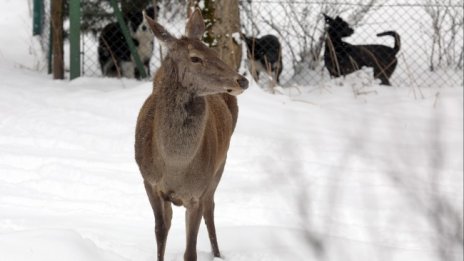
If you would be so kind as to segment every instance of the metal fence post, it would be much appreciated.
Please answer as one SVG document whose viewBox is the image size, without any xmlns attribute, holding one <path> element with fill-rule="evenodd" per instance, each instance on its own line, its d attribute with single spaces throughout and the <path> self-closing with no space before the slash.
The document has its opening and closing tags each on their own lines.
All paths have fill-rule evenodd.
<svg viewBox="0 0 464 261">
<path fill-rule="evenodd" d="M 33 35 L 41 35 L 43 30 L 43 21 L 44 5 L 43 0 L 34 0 L 33 3 Z"/>
<path fill-rule="evenodd" d="M 125 23 L 121 12 L 117 4 L 116 0 L 111 0 L 111 4 L 112 6 L 119 25 L 127 43 L 130 50 L 132 56 L 136 64 L 138 70 L 142 78 L 146 78 L 147 76 L 144 66 L 136 50 L 136 48 L 131 36 L 130 37 L 129 31 L 126 24 Z"/>
<path fill-rule="evenodd" d="M 80 16 L 81 12 L 80 5 L 80 0 L 73 0 L 69 2 L 69 10 L 70 30 L 70 34 L 69 38 L 70 42 L 70 80 L 74 79 L 80 76 L 80 54 L 81 56 L 80 47 Z"/>
<path fill-rule="evenodd" d="M 52 66 L 53 46 L 52 42 L 53 38 L 53 31 L 51 28 L 51 21 L 49 22 L 50 26 L 49 30 L 48 45 L 47 59 L 48 67 L 48 74 L 52 74 Z"/>
</svg>

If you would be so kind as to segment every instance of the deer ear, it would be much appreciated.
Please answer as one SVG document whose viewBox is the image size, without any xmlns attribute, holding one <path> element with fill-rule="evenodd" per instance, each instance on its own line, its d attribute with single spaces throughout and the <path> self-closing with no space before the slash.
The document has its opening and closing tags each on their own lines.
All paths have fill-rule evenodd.
<svg viewBox="0 0 464 261">
<path fill-rule="evenodd" d="M 169 48 L 177 39 L 173 36 L 162 26 L 156 22 L 151 18 L 144 12 L 144 17 L 154 34 L 157 39 L 164 45 Z"/>
<path fill-rule="evenodd" d="M 205 25 L 200 9 L 197 8 L 191 15 L 188 21 L 185 29 L 185 33 L 188 38 L 195 38 L 201 40 L 202 37 L 205 30 Z"/>
</svg>

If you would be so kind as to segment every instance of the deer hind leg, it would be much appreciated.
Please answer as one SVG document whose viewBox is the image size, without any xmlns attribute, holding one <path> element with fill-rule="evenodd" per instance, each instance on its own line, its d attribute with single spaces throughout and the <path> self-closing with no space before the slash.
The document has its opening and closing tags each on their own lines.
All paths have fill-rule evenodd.
<svg viewBox="0 0 464 261">
<path fill-rule="evenodd" d="M 186 205 L 187 210 L 186 211 L 186 221 L 185 219 L 186 227 L 186 233 L 187 245 L 186 250 L 184 254 L 184 261 L 197 261 L 197 256 L 196 249 L 198 232 L 202 216 L 203 208 L 202 203 L 198 201 L 194 201 Z"/>
<path fill-rule="evenodd" d="M 157 246 L 157 261 L 163 261 L 164 259 L 165 249 L 166 245 L 167 237 L 171 224 L 172 212 L 171 203 L 165 200 L 154 190 L 152 185 L 145 181 L 144 183 L 147 194 L 154 213 L 155 221 L 155 231 Z"/>
</svg>

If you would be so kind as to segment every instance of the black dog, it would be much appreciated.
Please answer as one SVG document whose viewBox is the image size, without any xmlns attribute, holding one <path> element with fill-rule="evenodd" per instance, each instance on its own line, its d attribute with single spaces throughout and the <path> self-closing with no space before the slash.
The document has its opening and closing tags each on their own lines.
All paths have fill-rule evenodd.
<svg viewBox="0 0 464 261">
<path fill-rule="evenodd" d="M 271 76 L 278 84 L 280 81 L 280 75 L 283 69 L 282 62 L 282 50 L 281 45 L 277 37 L 270 35 L 266 35 L 260 38 L 248 37 L 242 34 L 242 39 L 244 39 L 246 43 L 248 52 L 247 53 L 249 69 L 255 81 L 258 81 L 260 72 L 265 72 L 272 75 Z"/>
<path fill-rule="evenodd" d="M 98 54 L 98 58 L 103 76 L 114 77 L 140 78 L 140 73 L 136 67 L 134 60 L 131 55 L 129 47 L 118 23 L 114 22 L 109 24 L 104 27 L 99 37 Z M 124 19 L 127 25 L 132 39 L 136 47 L 139 56 L 145 68 L 147 74 L 150 74 L 149 62 L 153 52 L 153 34 L 148 25 L 141 10 L 124 15 Z M 148 16 L 154 19 L 154 7 L 149 7 L 144 11 Z"/>
<path fill-rule="evenodd" d="M 381 79 L 381 84 L 390 85 L 389 79 L 396 67 L 397 63 L 396 55 L 400 48 L 400 37 L 395 31 L 389 31 L 377 34 L 377 36 L 385 36 L 387 35 L 395 37 L 395 43 L 393 48 L 382 45 L 352 45 L 346 42 L 342 41 L 342 37 L 347 37 L 352 35 L 354 31 L 343 19 L 338 16 L 334 19 L 324 14 L 325 20 L 328 27 L 328 35 L 326 39 L 326 46 L 324 56 L 325 65 L 331 76 L 335 77 L 344 76 L 355 71 L 360 69 L 364 66 L 373 68 L 374 72 L 374 78 Z"/>
</svg>

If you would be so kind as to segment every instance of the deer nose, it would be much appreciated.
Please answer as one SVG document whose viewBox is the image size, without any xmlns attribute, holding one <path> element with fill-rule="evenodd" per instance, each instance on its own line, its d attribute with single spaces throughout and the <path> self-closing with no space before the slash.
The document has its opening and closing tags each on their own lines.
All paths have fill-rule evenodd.
<svg viewBox="0 0 464 261">
<path fill-rule="evenodd" d="M 248 81 L 245 77 L 241 76 L 237 79 L 237 82 L 241 88 L 245 90 L 245 89 L 249 88 L 248 87 L 249 82 Z"/>
</svg>

